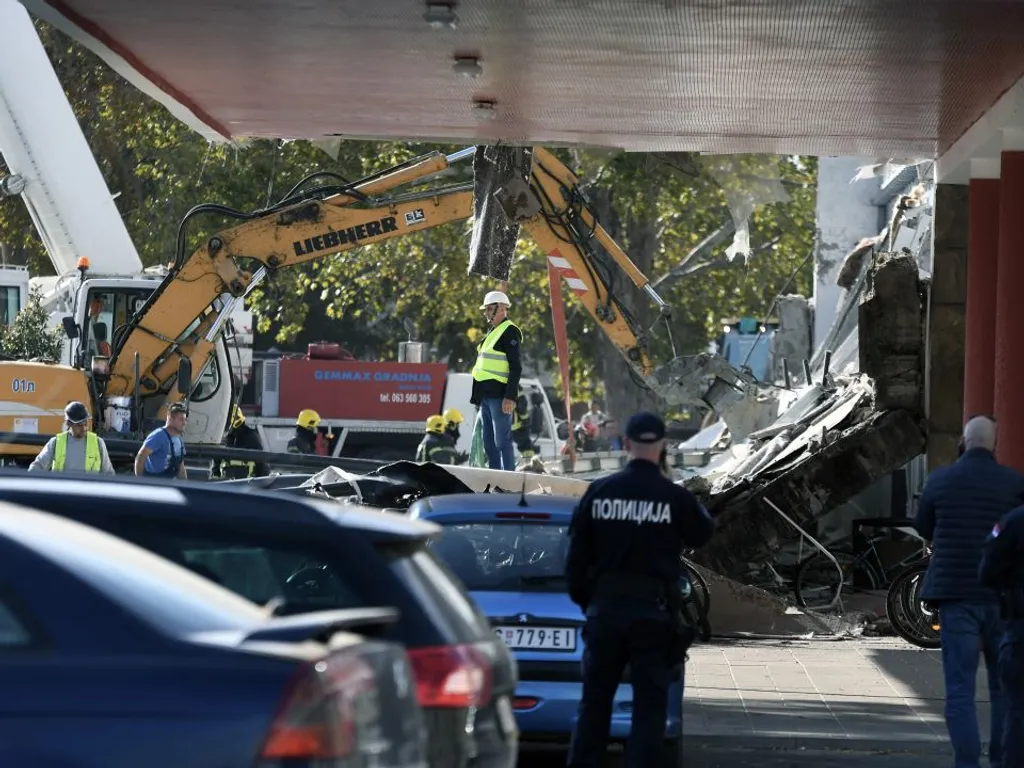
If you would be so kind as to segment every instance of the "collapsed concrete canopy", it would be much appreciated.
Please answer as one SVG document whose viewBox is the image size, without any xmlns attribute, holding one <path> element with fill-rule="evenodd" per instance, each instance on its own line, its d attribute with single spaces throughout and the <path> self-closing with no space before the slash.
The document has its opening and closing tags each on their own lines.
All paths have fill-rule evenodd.
<svg viewBox="0 0 1024 768">
<path fill-rule="evenodd" d="M 923 452 L 926 433 L 922 393 L 924 350 L 922 283 L 915 257 L 906 253 L 876 253 L 868 267 L 867 286 L 859 304 L 860 375 L 838 377 L 825 375 L 825 381 L 802 389 L 796 402 L 770 427 L 751 434 L 749 440 L 717 458 L 703 475 L 685 481 L 717 517 L 717 536 L 699 554 L 698 561 L 733 579 L 745 580 L 751 563 L 765 562 L 784 543 L 800 536 L 793 524 L 812 531 L 814 521 Z"/>
</svg>

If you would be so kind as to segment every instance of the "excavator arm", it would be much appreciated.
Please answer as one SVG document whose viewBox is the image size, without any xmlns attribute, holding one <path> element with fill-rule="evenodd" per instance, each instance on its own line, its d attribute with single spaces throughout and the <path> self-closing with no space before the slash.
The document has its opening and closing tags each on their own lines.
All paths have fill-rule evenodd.
<svg viewBox="0 0 1024 768">
<path fill-rule="evenodd" d="M 269 210 L 247 215 L 248 220 L 213 236 L 187 259 L 181 259 L 115 342 L 105 395 L 130 396 L 136 387 L 143 398 L 167 391 L 169 401 L 182 399 L 175 386 L 168 391 L 182 358 L 189 358 L 196 372 L 209 363 L 220 331 L 235 302 L 239 301 L 270 271 L 299 265 L 353 249 L 473 216 L 473 184 L 454 185 L 424 192 L 384 196 L 398 187 L 429 178 L 473 154 L 474 147 L 446 156 L 435 152 L 354 183 L 329 196 L 289 200 Z M 670 335 L 670 310 L 648 281 L 596 219 L 580 189 L 579 180 L 548 151 L 535 148 L 529 182 L 514 180 L 495 195 L 507 217 L 520 223 L 600 327 L 628 361 L 638 382 L 653 389 L 671 404 L 692 401 L 712 361 L 706 356 L 676 359 L 656 371 L 648 356 L 646 336 L 613 291 L 620 271 L 658 305 Z M 593 247 L 599 243 L 611 261 Z"/>
</svg>

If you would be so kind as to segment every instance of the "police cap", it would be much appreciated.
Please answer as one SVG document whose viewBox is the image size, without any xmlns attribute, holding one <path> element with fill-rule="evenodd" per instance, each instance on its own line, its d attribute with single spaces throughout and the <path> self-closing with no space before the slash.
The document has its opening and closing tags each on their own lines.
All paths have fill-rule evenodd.
<svg viewBox="0 0 1024 768">
<path fill-rule="evenodd" d="M 655 414 L 648 412 L 640 412 L 630 417 L 626 426 L 625 435 L 628 439 L 640 443 L 654 443 L 665 438 L 666 428 L 662 419 Z"/>
</svg>

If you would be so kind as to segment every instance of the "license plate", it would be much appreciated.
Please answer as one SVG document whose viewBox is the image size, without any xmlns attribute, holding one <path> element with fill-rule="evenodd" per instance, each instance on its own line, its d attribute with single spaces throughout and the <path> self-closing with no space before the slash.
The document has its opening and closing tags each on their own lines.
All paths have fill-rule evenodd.
<svg viewBox="0 0 1024 768">
<path fill-rule="evenodd" d="M 496 634 L 501 637 L 510 649 L 535 650 L 572 651 L 576 650 L 576 628 L 570 628 L 531 626 L 527 627 L 509 626 L 499 626 L 494 628 Z"/>
</svg>

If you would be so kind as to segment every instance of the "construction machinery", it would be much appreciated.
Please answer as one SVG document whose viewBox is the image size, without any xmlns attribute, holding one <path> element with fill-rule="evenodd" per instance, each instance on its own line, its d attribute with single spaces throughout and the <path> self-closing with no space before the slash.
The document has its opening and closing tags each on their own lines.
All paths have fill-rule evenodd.
<svg viewBox="0 0 1024 768">
<path fill-rule="evenodd" d="M 179 387 L 179 374 L 192 384 L 191 371 L 205 372 L 213 362 L 224 325 L 237 305 L 272 271 L 302 265 L 342 252 L 472 217 L 474 186 L 469 183 L 396 194 L 395 189 L 433 176 L 475 153 L 472 147 L 453 154 L 430 153 L 356 181 L 296 193 L 263 211 L 245 213 L 218 206 L 197 206 L 186 219 L 210 210 L 245 221 L 208 238 L 193 254 L 186 254 L 182 236 L 177 257 L 166 275 L 149 295 L 116 296 L 115 307 L 124 305 L 125 322 L 115 321 L 107 355 L 95 333 L 96 325 L 67 318 L 63 324 L 81 352 L 70 366 L 21 361 L 0 361 L 0 387 L 28 406 L 56 412 L 70 398 L 91 402 L 102 426 L 116 432 L 134 431 L 145 418 L 155 418 L 167 404 L 194 394 Z M 582 304 L 627 361 L 637 382 L 654 390 L 670 405 L 693 400 L 709 371 L 742 376 L 712 355 L 675 359 L 659 371 L 650 360 L 645 331 L 634 320 L 612 287 L 622 273 L 657 304 L 669 333 L 671 312 L 646 278 L 597 221 L 575 177 L 551 152 L 537 147 L 527 188 L 497 195 L 502 208 L 536 242 Z M 229 402 L 222 403 L 223 413 L 208 413 L 208 422 L 226 424 Z M 192 397 L 193 410 L 207 410 L 200 398 Z M 14 430 L 14 423 L 0 423 L 0 429 Z"/>
</svg>

